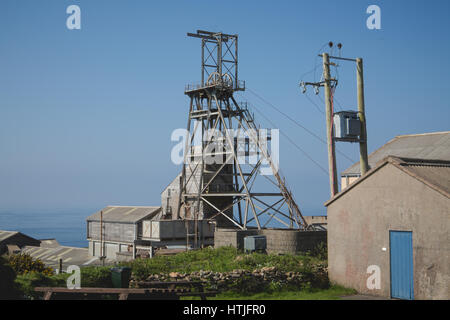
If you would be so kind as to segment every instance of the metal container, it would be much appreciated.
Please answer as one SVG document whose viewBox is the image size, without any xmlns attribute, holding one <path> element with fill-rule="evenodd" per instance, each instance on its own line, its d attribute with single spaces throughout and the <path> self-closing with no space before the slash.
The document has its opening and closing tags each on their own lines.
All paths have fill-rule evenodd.
<svg viewBox="0 0 450 320">
<path fill-rule="evenodd" d="M 255 235 L 253 236 L 246 236 L 244 239 L 244 251 L 249 252 L 260 251 L 265 252 L 267 247 L 267 241 L 266 236 L 259 235 Z"/>
<path fill-rule="evenodd" d="M 336 140 L 355 142 L 359 141 L 359 137 L 361 133 L 361 124 L 359 119 L 358 112 L 354 111 L 342 111 L 334 113 L 333 119 L 334 127 L 334 135 Z"/>
<path fill-rule="evenodd" d="M 131 276 L 131 268 L 127 267 L 117 267 L 111 269 L 111 275 L 112 283 L 114 288 L 127 288 L 129 287 L 129 283 Z"/>
</svg>

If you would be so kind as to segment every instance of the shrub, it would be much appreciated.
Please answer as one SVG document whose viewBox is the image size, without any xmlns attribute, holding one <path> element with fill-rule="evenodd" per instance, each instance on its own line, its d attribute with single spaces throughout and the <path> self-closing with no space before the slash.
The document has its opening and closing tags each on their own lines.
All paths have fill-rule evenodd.
<svg viewBox="0 0 450 320">
<path fill-rule="evenodd" d="M 328 258 L 327 242 L 321 242 L 312 250 L 311 250 L 310 254 L 318 259 L 326 261 Z"/>
<path fill-rule="evenodd" d="M 33 271 L 17 276 L 16 281 L 15 281 L 19 288 L 22 293 L 23 297 L 29 299 L 36 299 L 42 296 L 42 293 L 38 293 L 34 291 L 34 287 L 64 287 L 66 284 L 66 279 L 68 275 L 64 274 L 54 275 L 49 275 Z"/>
<path fill-rule="evenodd" d="M 0 257 L 0 300 L 7 299 L 18 299 L 20 296 L 14 281 L 16 277 L 16 274 L 11 266 L 9 266 L 4 258 Z"/>
<path fill-rule="evenodd" d="M 109 267 L 96 267 L 92 266 L 90 267 L 84 267 L 80 269 L 81 275 L 81 287 L 100 287 L 111 288 L 112 286 L 111 272 Z"/>
<path fill-rule="evenodd" d="M 18 275 L 24 274 L 32 272 L 39 272 L 45 275 L 52 275 L 55 271 L 51 268 L 46 266 L 42 261 L 38 259 L 34 260 L 30 255 L 26 254 L 16 254 L 8 256 L 8 263 L 12 268 Z"/>
</svg>

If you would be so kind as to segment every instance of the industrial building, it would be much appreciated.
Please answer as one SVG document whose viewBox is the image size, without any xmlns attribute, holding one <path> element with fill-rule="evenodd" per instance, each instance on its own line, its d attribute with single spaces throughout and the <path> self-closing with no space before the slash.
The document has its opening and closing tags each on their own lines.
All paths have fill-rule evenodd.
<svg viewBox="0 0 450 320">
<path fill-rule="evenodd" d="M 328 243 L 329 277 L 332 282 L 355 289 L 361 293 L 391 298 L 408 299 L 450 299 L 450 132 L 445 132 L 397 137 L 368 157 L 372 168 L 361 178 L 353 178 L 357 173 L 357 163 L 343 172 L 344 184 L 343 189 L 326 203 L 328 220 Z M 422 158 L 411 158 L 398 155 L 414 155 Z M 354 181 L 347 185 L 347 180 L 350 176 Z"/>
<path fill-rule="evenodd" d="M 380 161 L 389 155 L 400 157 L 424 159 L 437 160 L 450 160 L 450 131 L 445 132 L 439 132 L 419 134 L 414 134 L 397 136 L 369 155 L 369 166 L 373 167 Z M 341 174 L 341 189 L 345 188 L 361 176 L 360 169 L 360 163 L 357 162 L 345 170 Z"/>
<path fill-rule="evenodd" d="M 142 241 L 143 227 L 143 220 L 147 219 L 149 220 L 159 218 L 161 212 L 160 207 L 117 206 L 109 206 L 96 212 L 87 218 L 87 238 L 89 242 L 89 253 L 93 256 L 115 259 L 117 253 L 131 254 L 135 258 L 136 248 L 139 245 L 146 245 L 145 241 Z"/>
<path fill-rule="evenodd" d="M 7 252 L 10 253 L 14 253 L 22 248 L 26 246 L 40 246 L 41 241 L 33 238 L 20 232 L 14 231 L 8 231 L 0 230 L 0 255 L 1 255 Z"/>
<path fill-rule="evenodd" d="M 186 246 L 186 228 L 193 232 L 194 224 L 194 220 L 175 220 L 167 219 L 162 213 L 161 207 L 151 206 L 109 206 L 98 211 L 87 218 L 87 238 L 89 242 L 89 252 L 91 256 L 98 257 L 102 257 L 112 260 L 128 260 L 136 258 L 137 255 L 149 257 L 152 253 L 151 251 L 156 248 L 170 246 Z M 205 220 L 198 220 L 198 228 L 200 236 L 207 245 L 213 245 L 214 226 Z"/>
<path fill-rule="evenodd" d="M 201 83 L 187 85 L 184 92 L 189 99 L 187 133 L 181 171 L 161 193 L 161 207 L 110 206 L 99 211 L 87 218 L 87 232 L 89 243 L 89 252 L 94 256 L 115 259 L 131 259 L 146 252 L 151 256 L 154 247 L 181 246 L 188 248 L 198 248 L 208 245 L 238 245 L 232 240 L 248 233 L 267 234 L 267 247 L 275 252 L 297 252 L 317 245 L 317 241 L 326 241 L 326 233 L 321 226 L 317 232 L 314 224 L 308 225 L 278 168 L 278 164 L 271 152 L 271 134 L 262 134 L 246 103 L 237 103 L 233 93 L 245 90 L 245 82 L 238 79 L 238 35 L 198 30 L 196 34 L 188 33 L 189 37 L 200 39 L 202 52 Z M 223 234 L 231 241 L 223 240 Z"/>
</svg>

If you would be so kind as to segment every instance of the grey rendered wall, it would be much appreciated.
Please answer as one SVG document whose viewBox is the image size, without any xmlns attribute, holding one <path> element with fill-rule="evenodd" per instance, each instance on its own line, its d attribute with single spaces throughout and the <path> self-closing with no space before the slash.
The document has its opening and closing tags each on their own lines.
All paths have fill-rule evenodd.
<svg viewBox="0 0 450 320">
<path fill-rule="evenodd" d="M 450 223 L 449 215 L 450 200 L 398 169 L 388 164 L 328 206 L 328 241 L 329 273 L 331 281 L 357 290 L 362 293 L 390 297 L 389 230 L 413 231 L 414 291 L 415 299 L 449 299 L 449 289 L 450 279 L 449 264 L 450 241 L 449 237 Z M 371 265 L 378 265 L 381 271 L 381 288 L 373 290 L 367 289 L 367 268 Z"/>
</svg>

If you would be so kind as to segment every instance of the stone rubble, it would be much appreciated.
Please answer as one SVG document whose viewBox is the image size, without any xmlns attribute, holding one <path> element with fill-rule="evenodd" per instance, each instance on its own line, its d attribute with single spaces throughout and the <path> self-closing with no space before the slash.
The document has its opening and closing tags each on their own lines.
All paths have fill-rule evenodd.
<svg viewBox="0 0 450 320">
<path fill-rule="evenodd" d="M 275 283 L 282 285 L 291 285 L 301 287 L 305 285 L 312 285 L 315 287 L 328 287 L 327 267 L 323 265 L 313 265 L 311 272 L 283 272 L 274 267 L 263 267 L 252 271 L 239 269 L 228 272 L 217 272 L 201 270 L 189 273 L 171 272 L 167 274 L 162 273 L 149 275 L 145 281 L 202 281 L 207 282 L 209 286 L 221 290 L 245 288 L 251 287 L 256 292 L 260 288 L 266 288 L 268 284 Z M 132 276 L 130 283 L 130 287 L 139 287 L 139 281 Z"/>
</svg>

